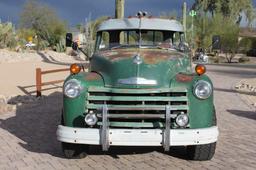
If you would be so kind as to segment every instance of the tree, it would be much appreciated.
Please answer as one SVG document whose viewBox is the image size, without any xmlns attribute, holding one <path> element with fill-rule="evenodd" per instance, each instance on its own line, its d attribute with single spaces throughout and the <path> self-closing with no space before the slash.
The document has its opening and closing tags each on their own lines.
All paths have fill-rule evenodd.
<svg viewBox="0 0 256 170">
<path fill-rule="evenodd" d="M 177 15 L 178 17 L 177 11 L 173 10 L 173 11 L 168 12 L 170 13 L 166 12 L 161 12 L 160 14 L 160 18 L 165 19 L 177 19 Z"/>
<path fill-rule="evenodd" d="M 248 25 L 252 25 L 251 24 L 255 17 L 255 12 L 252 4 L 252 0 L 242 0 L 244 1 L 236 0 L 195 0 L 192 8 L 197 11 L 197 15 L 194 19 L 194 31 L 196 35 L 195 38 L 197 42 L 197 47 L 208 48 L 211 44 L 213 34 L 214 35 L 221 35 L 221 46 L 222 50 L 225 54 L 226 58 L 228 62 L 232 62 L 232 60 L 237 52 L 240 46 L 243 46 L 244 49 L 246 49 L 251 45 L 250 40 L 238 42 L 239 32 L 239 27 L 242 17 L 245 16 L 248 21 Z M 191 38 L 191 29 L 188 29 L 187 36 L 189 38 Z M 187 26 L 191 25 L 190 18 L 189 16 Z"/>
<path fill-rule="evenodd" d="M 213 18 L 215 14 L 220 13 L 221 13 L 223 17 L 232 19 L 233 20 L 239 24 L 242 18 L 242 17 L 241 13 L 244 12 L 249 24 L 250 25 L 253 20 L 254 16 L 254 10 L 252 2 L 252 0 L 206 0 L 195 0 L 195 1 L 192 8 L 200 13 L 204 12 L 206 15 L 209 11 L 209 14 L 210 12 Z"/>
<path fill-rule="evenodd" d="M 238 25 L 232 22 L 234 21 L 230 20 L 225 20 L 225 24 L 223 24 L 222 29 L 223 30 L 221 34 L 221 40 L 222 50 L 225 54 L 226 60 L 227 58 L 228 63 L 231 63 L 233 58 L 235 57 L 235 55 L 237 52 L 239 45 L 238 41 L 239 29 Z"/>
<path fill-rule="evenodd" d="M 79 27 L 80 32 L 84 34 L 85 35 L 86 43 L 83 49 L 83 52 L 84 50 L 86 56 L 89 57 L 91 56 L 94 50 L 95 37 L 96 37 L 97 30 L 100 24 L 109 18 L 110 17 L 104 16 L 103 16 L 93 21 L 91 21 L 91 16 L 89 15 L 85 20 L 85 24 L 77 24 Z"/>
<path fill-rule="evenodd" d="M 21 28 L 30 29 L 34 30 L 36 34 L 39 41 L 46 41 L 49 45 L 49 46 L 54 48 L 59 43 L 60 43 L 66 32 L 66 25 L 57 15 L 54 10 L 48 6 L 44 4 L 39 3 L 37 0 L 28 0 L 24 6 L 23 10 L 20 17 L 20 26 Z"/>
</svg>

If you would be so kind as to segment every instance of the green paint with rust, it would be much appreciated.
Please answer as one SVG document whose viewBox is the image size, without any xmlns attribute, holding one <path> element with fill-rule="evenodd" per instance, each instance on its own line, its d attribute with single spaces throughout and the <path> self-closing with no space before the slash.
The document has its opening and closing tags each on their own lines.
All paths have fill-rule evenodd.
<svg viewBox="0 0 256 170">
<path fill-rule="evenodd" d="M 169 87 L 170 80 L 179 72 L 188 71 L 189 59 L 185 54 L 175 51 L 171 51 L 160 49 L 138 49 L 135 48 L 131 49 L 123 49 L 115 50 L 104 52 L 96 52 L 91 61 L 91 70 L 97 72 L 104 77 L 105 87 L 126 88 L 149 88 L 149 86 L 127 85 L 119 84 L 118 79 L 125 79 L 133 77 L 141 77 L 150 80 L 156 80 L 158 85 L 150 86 L 150 88 L 160 88 Z M 134 64 L 133 60 L 135 55 L 139 55 L 142 59 L 142 63 L 138 65 L 139 64 Z"/>
<path fill-rule="evenodd" d="M 103 80 L 100 75 L 96 76 L 95 73 L 88 73 L 82 72 L 76 75 L 70 75 L 66 80 L 64 83 L 64 85 L 66 81 L 72 79 L 76 79 L 80 81 L 82 85 L 83 89 L 83 91 L 80 96 L 74 99 L 63 96 L 63 113 L 64 123 L 66 126 L 73 127 L 83 127 L 85 126 L 84 119 L 84 114 L 86 110 L 87 92 L 88 87 L 91 86 L 104 86 Z M 89 78 L 91 77 L 90 74 L 94 74 L 94 78 L 93 79 Z"/>
<path fill-rule="evenodd" d="M 193 87 L 198 80 L 204 80 L 210 82 L 212 85 L 212 83 L 208 76 L 206 75 L 199 76 L 197 75 L 193 75 L 193 80 L 189 83 L 181 83 L 174 80 L 171 81 L 171 83 L 170 88 L 177 87 L 183 87 L 188 89 L 189 109 L 189 120 L 190 128 L 198 128 L 211 127 L 214 114 L 213 94 L 207 99 L 203 100 L 196 97 L 193 92 Z"/>
<path fill-rule="evenodd" d="M 214 113 L 213 95 L 205 100 L 198 99 L 193 93 L 193 85 L 199 80 L 205 80 L 211 83 L 211 81 L 206 75 L 200 76 L 196 75 L 191 69 L 188 57 L 185 54 L 173 51 L 169 51 L 161 49 L 124 49 L 120 50 L 115 50 L 103 53 L 95 53 L 91 59 L 91 63 L 89 73 L 82 72 L 76 75 L 70 75 L 66 81 L 73 78 L 79 80 L 84 88 L 82 93 L 78 98 L 72 99 L 64 96 L 64 125 L 72 127 L 85 127 L 84 119 L 84 115 L 87 110 L 88 105 L 87 100 L 88 87 L 102 87 L 112 89 L 127 89 L 136 91 L 136 89 L 152 89 L 167 88 L 174 89 L 183 88 L 187 89 L 189 108 L 190 128 L 203 128 L 212 126 L 212 122 Z M 158 85 L 150 86 L 126 85 L 118 84 L 118 79 L 133 77 L 137 77 L 137 76 L 152 80 L 156 80 Z M 176 80 L 176 74 L 183 73 L 193 78 L 191 81 L 180 82 Z M 133 63 L 133 57 L 138 54 L 143 58 L 143 63 L 139 65 L 139 72 L 137 65 Z M 156 55 L 160 52 L 159 58 L 155 60 L 153 55 Z M 128 122 L 124 125 L 130 124 Z M 131 123 L 130 126 L 134 126 Z M 138 93 L 138 98 L 140 97 Z"/>
</svg>

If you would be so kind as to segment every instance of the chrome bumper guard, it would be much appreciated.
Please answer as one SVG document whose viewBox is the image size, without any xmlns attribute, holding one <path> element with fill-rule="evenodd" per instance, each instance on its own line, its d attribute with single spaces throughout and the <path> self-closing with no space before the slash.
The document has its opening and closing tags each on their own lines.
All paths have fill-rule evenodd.
<svg viewBox="0 0 256 170">
<path fill-rule="evenodd" d="M 165 121 L 166 124 L 165 129 L 109 129 L 108 110 L 107 105 L 103 105 L 102 112 L 102 124 L 101 129 L 91 128 L 76 128 L 59 125 L 57 131 L 57 139 L 62 142 L 82 144 L 97 145 L 101 145 L 103 151 L 107 151 L 110 145 L 121 146 L 163 146 L 165 151 L 169 151 L 170 146 L 198 145 L 212 143 L 217 141 L 218 134 L 218 130 L 217 126 L 207 128 L 195 129 L 170 129 L 171 110 L 170 106 L 166 106 L 166 110 Z"/>
<path fill-rule="evenodd" d="M 108 110 L 107 105 L 103 105 L 102 114 L 102 119 L 101 134 L 100 138 L 101 140 L 102 150 L 104 151 L 108 151 L 109 147 L 109 131 Z M 165 130 L 163 134 L 164 134 L 164 139 L 163 146 L 165 151 L 169 151 L 170 145 L 170 138 L 171 114 L 171 110 L 170 106 L 166 106 L 166 118 Z"/>
<path fill-rule="evenodd" d="M 108 134 L 109 138 L 108 145 L 113 146 L 163 146 L 163 136 L 164 130 L 160 129 L 108 129 Z M 179 146 L 196 145 L 207 144 L 212 143 L 217 141 L 218 133 L 218 129 L 215 125 L 213 127 L 197 129 L 170 129 L 170 141 L 169 146 Z M 59 125 L 57 131 L 57 139 L 62 142 L 71 143 L 83 144 L 94 145 L 102 145 L 101 134 L 100 129 L 92 128 L 75 128 Z"/>
</svg>

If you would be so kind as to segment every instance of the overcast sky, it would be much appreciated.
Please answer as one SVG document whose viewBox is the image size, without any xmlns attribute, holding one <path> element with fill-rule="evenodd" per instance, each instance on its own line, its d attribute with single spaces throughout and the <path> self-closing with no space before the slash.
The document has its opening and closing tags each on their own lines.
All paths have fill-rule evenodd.
<svg viewBox="0 0 256 170">
<path fill-rule="evenodd" d="M 70 26 L 73 26 L 84 21 L 89 15 L 91 12 L 92 20 L 103 15 L 108 16 L 114 16 L 115 0 L 38 0 L 50 6 L 55 9 L 60 17 L 68 22 Z M 125 15 L 127 16 L 134 15 L 140 10 L 148 11 L 151 15 L 158 16 L 162 12 L 168 12 L 176 10 L 179 16 L 181 15 L 181 9 L 184 0 L 125 0 Z M 0 0 L 0 18 L 3 22 L 6 21 L 11 21 L 18 24 L 19 16 L 26 0 Z M 190 8 L 194 0 L 187 0 L 188 8 Z M 255 5 L 256 0 L 253 0 Z"/>
</svg>

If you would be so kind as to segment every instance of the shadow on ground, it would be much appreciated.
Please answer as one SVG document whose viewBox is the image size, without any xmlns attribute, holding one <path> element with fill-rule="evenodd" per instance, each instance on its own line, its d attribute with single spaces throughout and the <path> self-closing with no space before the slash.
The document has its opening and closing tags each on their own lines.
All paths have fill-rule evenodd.
<svg viewBox="0 0 256 170">
<path fill-rule="evenodd" d="M 16 98 L 11 98 L 10 103 L 17 104 L 16 112 L 15 116 L 5 119 L 0 119 L 0 127 L 6 130 L 10 133 L 23 141 L 20 145 L 21 146 L 28 151 L 38 153 L 44 153 L 49 154 L 53 156 L 63 158 L 63 154 L 61 150 L 61 145 L 56 139 L 56 131 L 57 127 L 60 122 L 62 106 L 62 93 L 56 92 L 48 96 L 44 96 L 40 99 L 30 100 L 31 98 L 27 96 L 20 96 Z M 95 146 L 91 146 L 89 150 L 89 155 L 109 155 L 115 159 L 119 159 L 119 155 L 144 154 L 156 151 L 165 154 L 162 147 L 111 147 L 109 152 L 102 152 L 101 147 Z M 169 155 L 172 156 L 183 159 L 187 159 L 186 155 L 186 151 L 185 147 L 172 147 Z M 26 101 L 21 101 L 26 98 Z M 18 104 L 16 103 L 21 103 L 23 104 Z"/>
<path fill-rule="evenodd" d="M 229 67 L 239 68 L 252 69 L 256 69 L 256 64 L 246 64 L 234 63 L 236 64 L 232 63 L 226 63 L 222 64 L 208 64 L 206 65 L 218 67 L 224 67 L 222 66 Z"/>
<path fill-rule="evenodd" d="M 44 54 L 46 53 L 41 52 L 37 52 L 37 54 L 41 57 L 43 62 L 49 63 L 52 64 L 61 65 L 70 66 L 71 63 L 62 62 L 55 59 L 53 59 L 55 58 L 49 55 Z M 86 61 L 78 56 L 72 56 L 72 58 L 78 62 L 78 63 L 83 62 L 84 62 Z"/>
<path fill-rule="evenodd" d="M 218 69 L 214 69 L 210 68 L 209 71 L 217 73 L 221 75 L 225 75 L 233 77 L 242 78 L 254 78 L 256 77 L 256 73 L 255 70 L 242 70 L 242 67 L 241 70 L 237 69 L 232 70 Z"/>
<path fill-rule="evenodd" d="M 227 110 L 229 113 L 239 116 L 254 120 L 256 120 L 256 111 L 252 112 L 254 111 L 248 111 L 234 110 Z"/>
<path fill-rule="evenodd" d="M 103 155 L 105 154 L 110 156 L 115 159 L 119 159 L 119 156 L 122 155 L 142 154 L 148 154 L 146 153 L 156 152 L 172 156 L 177 158 L 184 159 L 188 159 L 186 152 L 186 147 L 172 147 L 170 148 L 170 152 L 164 152 L 162 147 L 132 147 L 130 146 L 126 147 L 114 146 L 110 147 L 109 151 L 107 152 L 103 152 L 99 146 L 90 146 L 88 154 L 91 155 Z"/>
<path fill-rule="evenodd" d="M 214 88 L 215 91 L 227 92 L 234 93 L 243 94 L 252 96 L 256 96 L 256 93 L 255 92 L 243 91 L 239 91 L 232 89 L 218 88 Z"/>
<path fill-rule="evenodd" d="M 39 100 L 30 101 L 28 100 L 23 100 L 22 97 L 25 98 L 28 96 L 20 96 L 16 98 L 18 99 L 12 98 L 9 103 L 16 104 L 16 112 L 15 116 L 2 120 L 0 118 L 0 127 L 6 130 L 10 133 L 25 142 L 19 144 L 28 151 L 39 153 L 47 153 L 58 157 L 62 155 L 59 143 L 56 139 L 56 130 L 60 120 L 62 104 L 62 99 L 61 101 L 62 94 L 59 92 L 55 92 L 48 96 L 44 96 Z M 16 99 L 19 104 L 15 103 Z"/>
</svg>

